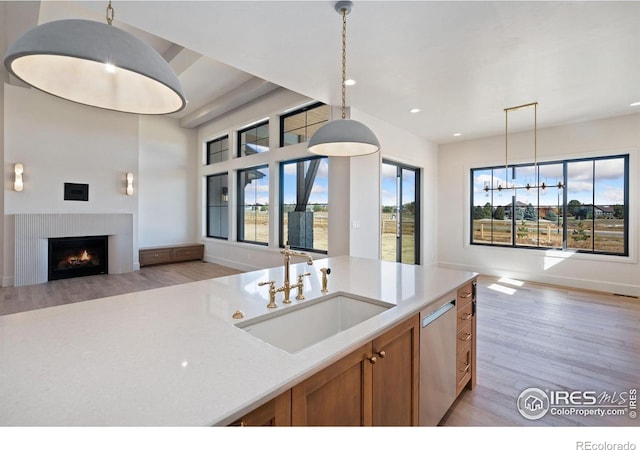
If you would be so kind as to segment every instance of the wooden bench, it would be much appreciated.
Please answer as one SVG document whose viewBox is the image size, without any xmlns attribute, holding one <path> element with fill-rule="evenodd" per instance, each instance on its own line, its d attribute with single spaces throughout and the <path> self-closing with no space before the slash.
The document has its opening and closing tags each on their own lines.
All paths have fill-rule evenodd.
<svg viewBox="0 0 640 450">
<path fill-rule="evenodd" d="M 139 262 L 141 267 L 150 265 L 180 262 L 198 260 L 202 260 L 204 255 L 204 244 L 184 244 L 180 245 L 168 246 L 151 247 L 139 249 Z"/>
</svg>

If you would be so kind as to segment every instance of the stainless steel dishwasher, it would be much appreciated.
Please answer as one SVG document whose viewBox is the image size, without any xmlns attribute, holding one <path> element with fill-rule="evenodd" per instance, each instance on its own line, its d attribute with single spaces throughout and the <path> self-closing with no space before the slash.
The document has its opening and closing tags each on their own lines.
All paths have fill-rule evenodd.
<svg viewBox="0 0 640 450">
<path fill-rule="evenodd" d="M 421 311 L 420 316 L 421 323 L 420 336 L 420 406 L 420 426 L 436 426 L 455 400 L 456 380 L 456 326 L 457 322 L 455 293 L 452 297 L 443 298 Z"/>
</svg>

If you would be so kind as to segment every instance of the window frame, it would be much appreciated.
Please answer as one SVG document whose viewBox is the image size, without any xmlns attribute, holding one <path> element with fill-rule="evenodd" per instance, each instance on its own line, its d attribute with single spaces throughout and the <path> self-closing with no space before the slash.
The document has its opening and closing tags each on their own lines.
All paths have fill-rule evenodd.
<svg viewBox="0 0 640 450">
<path fill-rule="evenodd" d="M 254 155 L 242 155 L 242 142 L 241 135 L 251 130 L 256 129 L 256 130 L 260 127 L 267 125 L 267 129 L 269 130 L 269 118 L 264 119 L 242 128 L 236 131 L 236 153 L 238 158 L 243 158 Z M 270 130 L 266 140 L 270 143 Z M 269 145 L 267 151 L 272 150 Z"/>
<path fill-rule="evenodd" d="M 279 236 L 278 236 L 280 248 L 284 248 L 284 217 L 285 211 L 284 204 L 284 169 L 285 165 L 315 160 L 321 160 L 325 159 L 329 164 L 329 157 L 320 155 L 314 156 L 306 157 L 283 161 L 279 162 L 279 188 L 278 197 L 280 206 L 279 215 Z M 311 252 L 321 254 L 328 254 L 328 249 L 324 250 L 313 248 L 300 247 L 296 246 L 291 246 L 292 249 Z M 329 208 L 329 199 L 327 193 L 327 208 Z M 329 243 L 328 237 L 327 242 L 327 248 Z M 326 183 L 330 183 L 328 179 Z"/>
<path fill-rule="evenodd" d="M 229 135 L 227 134 L 206 142 L 206 165 L 210 165 L 219 163 L 227 161 L 229 158 L 230 146 L 230 142 Z M 217 142 L 220 142 L 225 139 L 227 140 L 227 146 L 226 150 L 227 154 L 227 157 L 218 161 L 211 162 L 211 154 L 209 150 L 209 146 Z M 222 151 L 214 153 L 217 154 L 222 153 Z"/>
<path fill-rule="evenodd" d="M 629 221 L 630 200 L 629 196 L 630 182 L 630 154 L 619 154 L 548 161 L 533 163 L 524 163 L 507 166 L 510 171 L 520 167 L 537 167 L 536 180 L 538 185 L 540 180 L 540 166 L 556 164 L 562 166 L 562 202 L 560 209 L 563 218 L 562 229 L 562 248 L 541 245 L 538 239 L 538 245 L 525 245 L 516 243 L 516 235 L 517 219 L 516 214 L 511 213 L 511 243 L 495 243 L 492 236 L 491 242 L 474 242 L 474 209 L 478 205 L 474 205 L 474 172 L 491 170 L 491 177 L 494 178 L 494 170 L 505 170 L 505 165 L 470 168 L 470 206 L 468 211 L 469 215 L 469 244 L 480 246 L 510 248 L 577 253 L 587 255 L 600 255 L 622 257 L 629 257 L 630 236 Z M 609 252 L 595 249 L 595 227 L 596 213 L 592 214 L 592 218 L 583 220 L 592 220 L 592 249 L 584 249 L 568 247 L 569 234 L 568 229 L 568 220 L 563 219 L 567 217 L 569 200 L 567 191 L 568 175 L 568 166 L 572 163 L 589 162 L 593 165 L 592 169 L 595 173 L 596 161 L 622 159 L 624 170 L 623 176 L 624 214 L 623 220 L 624 228 L 623 252 Z M 587 205 L 595 210 L 596 181 L 594 176 L 591 195 L 593 200 L 592 204 Z M 514 209 L 514 196 L 512 196 L 511 208 Z M 538 195 L 537 212 L 541 207 Z M 491 201 L 491 209 L 495 208 L 492 196 Z M 513 188 L 505 189 L 507 191 L 513 191 Z"/>
<path fill-rule="evenodd" d="M 209 208 L 211 207 L 209 204 L 209 179 L 215 177 L 227 176 L 227 195 L 230 195 L 229 184 L 230 176 L 229 172 L 220 172 L 222 173 L 211 174 L 205 176 L 206 188 L 206 200 L 205 204 L 206 210 L 206 231 L 205 236 L 208 238 L 223 240 L 229 240 L 229 228 L 227 223 L 227 236 L 217 236 L 209 234 L 210 226 L 210 213 Z M 231 201 L 227 200 L 227 217 L 228 217 L 230 206 L 230 202 Z"/>
<path fill-rule="evenodd" d="M 267 221 L 267 242 L 244 239 L 244 233 L 243 231 L 245 227 L 244 216 L 244 209 L 246 205 L 246 201 L 244 197 L 244 186 L 241 186 L 242 180 L 241 172 L 247 172 L 251 170 L 260 170 L 265 169 L 269 175 L 269 164 L 263 164 L 261 165 L 241 168 L 236 171 L 237 175 L 236 185 L 237 191 L 237 203 L 236 212 L 237 216 L 236 237 L 236 242 L 265 246 L 269 246 L 270 231 L 269 226 L 269 218 Z M 267 212 L 271 213 L 270 208 Z"/>
<path fill-rule="evenodd" d="M 421 243 L 422 226 L 421 222 L 422 210 L 421 196 L 422 182 L 422 168 L 398 162 L 384 157 L 381 162 L 381 173 L 382 171 L 382 163 L 396 168 L 396 178 L 403 179 L 402 172 L 404 170 L 413 172 L 415 181 L 414 184 L 414 217 L 414 265 L 420 265 Z M 396 243 L 396 262 L 402 262 L 402 239 L 400 236 L 400 241 Z M 402 180 L 397 188 L 399 196 L 397 200 L 401 200 L 403 196 Z M 400 227 L 402 227 L 402 206 L 399 211 L 400 213 L 399 219 L 400 223 Z M 380 236 L 380 250 L 382 258 L 382 231 Z M 382 222 L 382 206 L 381 202 L 379 206 L 380 218 Z"/>
<path fill-rule="evenodd" d="M 301 143 L 293 144 L 285 144 L 284 140 L 285 136 L 284 124 L 286 119 L 292 116 L 302 113 L 306 113 L 311 110 L 321 107 L 325 106 L 329 107 L 330 106 L 322 102 L 317 102 L 304 106 L 290 112 L 284 114 L 280 116 L 279 127 L 279 144 L 280 148 L 282 148 L 291 145 L 297 145 Z M 304 123 L 305 131 L 305 137 L 306 135 L 306 130 L 309 125 L 306 114 Z M 330 109 L 328 112 L 327 119 L 324 123 L 329 122 L 330 118 Z M 308 138 L 307 140 L 302 142 L 308 142 Z M 322 121 L 317 123 L 323 123 Z M 310 139 L 311 136 L 307 137 Z"/>
</svg>

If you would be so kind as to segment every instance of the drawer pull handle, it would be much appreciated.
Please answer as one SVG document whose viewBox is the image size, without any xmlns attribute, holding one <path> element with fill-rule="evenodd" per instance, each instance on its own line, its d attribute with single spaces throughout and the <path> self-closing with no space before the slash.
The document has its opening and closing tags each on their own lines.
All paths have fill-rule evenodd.
<svg viewBox="0 0 640 450">
<path fill-rule="evenodd" d="M 468 341 L 472 338 L 472 334 L 468 333 L 467 332 L 467 336 L 464 338 L 460 337 L 460 340 L 463 341 Z"/>
<path fill-rule="evenodd" d="M 466 293 L 460 296 L 463 298 L 469 298 L 472 294 L 473 293 L 470 292 Z"/>
<path fill-rule="evenodd" d="M 459 369 L 459 371 L 465 373 L 463 372 L 468 372 L 470 368 L 470 364 L 467 364 L 463 369 Z"/>
<path fill-rule="evenodd" d="M 461 320 L 467 320 L 471 318 L 472 316 L 472 314 L 468 313 L 463 317 L 460 317 Z"/>
<path fill-rule="evenodd" d="M 368 359 L 371 364 L 376 364 L 377 362 L 377 358 L 375 356 L 373 356 L 369 358 Z"/>
<path fill-rule="evenodd" d="M 386 354 L 387 353 L 383 350 L 382 350 L 376 354 L 382 359 L 385 358 Z"/>
</svg>

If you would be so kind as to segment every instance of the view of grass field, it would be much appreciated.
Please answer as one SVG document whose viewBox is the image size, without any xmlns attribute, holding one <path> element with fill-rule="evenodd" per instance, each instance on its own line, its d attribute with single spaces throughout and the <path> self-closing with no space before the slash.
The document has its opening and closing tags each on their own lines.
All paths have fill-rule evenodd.
<svg viewBox="0 0 640 450">
<path fill-rule="evenodd" d="M 609 253 L 624 253 L 624 220 L 612 218 L 590 219 L 582 220 L 571 216 L 567 220 L 567 249 L 592 250 Z M 516 245 L 552 248 L 563 248 L 563 219 L 561 215 L 557 220 L 551 221 L 545 219 L 533 220 L 522 220 L 516 223 Z M 511 244 L 512 230 L 511 219 L 479 219 L 473 221 L 473 243 Z"/>
<path fill-rule="evenodd" d="M 392 213 L 383 212 L 381 223 L 381 246 L 382 260 L 389 261 L 397 261 L 397 246 L 398 242 L 397 235 L 397 222 L 396 215 Z M 416 241 L 415 236 L 415 216 L 409 212 L 403 215 L 401 235 L 402 239 L 401 247 L 402 251 L 401 260 L 402 262 L 411 264 L 415 263 L 415 245 Z"/>
</svg>

